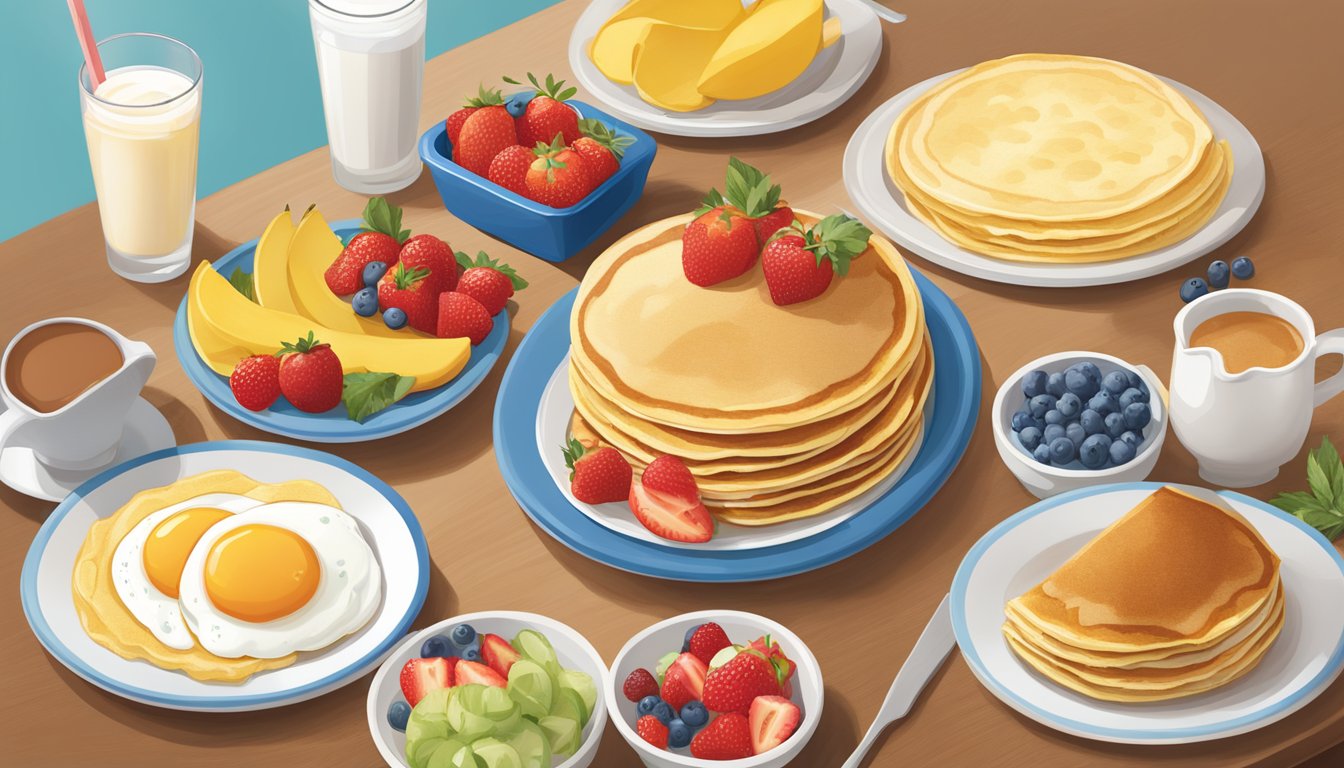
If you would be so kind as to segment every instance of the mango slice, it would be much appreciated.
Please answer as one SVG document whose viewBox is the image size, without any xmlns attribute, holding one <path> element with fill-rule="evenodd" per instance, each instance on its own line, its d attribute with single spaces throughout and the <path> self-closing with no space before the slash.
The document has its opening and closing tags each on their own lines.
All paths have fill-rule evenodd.
<svg viewBox="0 0 1344 768">
<path fill-rule="evenodd" d="M 725 29 L 736 23 L 746 15 L 741 0 L 632 0 L 609 18 L 595 36 L 589 47 L 589 56 L 597 67 L 608 79 L 621 84 L 632 84 L 635 47 L 651 25 L 658 23 L 693 29 Z"/>
<path fill-rule="evenodd" d="M 257 303 L 269 308 L 294 313 L 298 311 L 291 293 L 287 267 L 287 252 L 295 230 L 290 209 L 286 206 L 285 210 L 274 218 L 264 231 L 254 252 L 253 267 L 253 289 Z"/>
<path fill-rule="evenodd" d="M 811 63 L 823 45 L 823 0 L 759 0 L 746 17 L 730 31 L 705 66 L 697 85 L 698 91 L 708 99 L 750 99 L 776 90 L 795 80 Z"/>
<path fill-rule="evenodd" d="M 688 112 L 704 108 L 715 101 L 697 90 L 696 77 L 719 48 L 725 36 L 725 30 L 693 29 L 662 24 L 654 24 L 649 27 L 635 49 L 634 84 L 641 98 L 652 105 L 672 112 Z"/>
</svg>

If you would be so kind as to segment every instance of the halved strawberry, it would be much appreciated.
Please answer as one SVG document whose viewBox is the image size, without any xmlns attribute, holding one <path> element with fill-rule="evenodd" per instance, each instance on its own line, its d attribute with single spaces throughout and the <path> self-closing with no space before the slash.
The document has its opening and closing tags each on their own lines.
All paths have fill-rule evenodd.
<svg viewBox="0 0 1344 768">
<path fill-rule="evenodd" d="M 714 521 L 700 498 L 693 476 L 679 458 L 664 455 L 658 457 L 645 468 L 640 480 L 631 485 L 629 501 L 632 511 L 641 524 L 657 536 L 671 540 L 696 543 L 708 542 L 714 536 Z"/>
<path fill-rule="evenodd" d="M 778 696 L 759 696 L 751 702 L 748 716 L 751 734 L 751 741 L 754 754 L 759 755 L 780 745 L 792 735 L 801 720 L 801 712 L 798 706 L 788 699 Z"/>
<path fill-rule="evenodd" d="M 478 684 L 503 688 L 507 687 L 507 680 L 492 668 L 481 663 L 462 660 L 458 660 L 455 671 L 455 680 L 458 685 Z"/>
<path fill-rule="evenodd" d="M 454 669 L 449 664 L 457 659 L 434 658 L 413 658 L 404 665 L 400 675 L 400 687 L 408 703 L 413 707 L 432 690 L 454 687 L 455 683 Z"/>
<path fill-rule="evenodd" d="M 661 691 L 661 696 L 677 713 L 688 701 L 701 699 L 708 669 L 705 663 L 691 653 L 681 653 L 666 671 Z"/>
<path fill-rule="evenodd" d="M 522 657 L 506 639 L 494 634 L 483 634 L 481 638 L 481 652 L 483 660 L 491 669 L 502 677 L 507 679 L 511 666 Z"/>
</svg>

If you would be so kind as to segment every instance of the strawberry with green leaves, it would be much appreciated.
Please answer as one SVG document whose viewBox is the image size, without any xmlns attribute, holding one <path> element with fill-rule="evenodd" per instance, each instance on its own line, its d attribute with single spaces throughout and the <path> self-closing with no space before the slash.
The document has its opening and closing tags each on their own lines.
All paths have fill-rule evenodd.
<svg viewBox="0 0 1344 768">
<path fill-rule="evenodd" d="M 360 233 L 355 235 L 324 273 L 325 283 L 334 294 L 342 296 L 353 294 L 363 288 L 363 273 L 366 266 L 373 262 L 383 262 L 390 269 L 397 263 L 402 245 L 410 234 L 410 229 L 401 229 L 402 209 L 389 203 L 380 196 L 369 200 L 364 210 Z"/>
<path fill-rule="evenodd" d="M 576 499 L 584 503 L 595 504 L 624 501 L 628 498 L 632 482 L 633 472 L 631 465 L 618 451 L 608 446 L 604 446 L 588 449 L 577 439 L 572 439 L 562 449 L 566 465 L 570 470 L 571 491 Z"/>
<path fill-rule="evenodd" d="M 564 144 L 571 144 L 581 137 L 577 112 L 565 102 L 577 93 L 577 89 L 573 87 L 566 88 L 563 80 L 558 81 L 548 73 L 544 82 L 539 82 L 535 75 L 529 72 L 526 77 L 536 92 L 526 106 L 523 114 L 516 119 L 517 143 L 526 146 L 535 146 L 538 142 L 551 143 L 560 135 Z M 512 85 L 524 85 L 520 81 L 504 76 L 504 81 Z"/>
<path fill-rule="evenodd" d="M 800 222 L 795 222 L 788 228 L 776 232 L 762 253 L 762 270 L 773 302 L 780 306 L 806 301 L 821 295 L 827 290 L 835 274 L 847 275 L 851 260 L 867 249 L 872 232 L 857 220 L 841 213 L 827 217 L 809 229 Z"/>
<path fill-rule="evenodd" d="M 343 371 L 341 363 L 330 346 L 315 339 L 311 330 L 305 338 L 301 338 L 294 342 L 285 342 L 277 355 L 280 359 L 278 381 L 281 394 L 298 410 L 310 413 L 320 413 L 330 410 L 341 403 L 343 387 Z"/>
<path fill-rule="evenodd" d="M 400 263 L 405 265 L 407 269 L 421 268 L 427 271 L 425 289 L 434 295 L 453 290 L 457 285 L 458 273 L 454 252 L 448 244 L 436 236 L 428 234 L 421 234 L 413 237 L 405 242 L 399 255 Z"/>
<path fill-rule="evenodd" d="M 601 185 L 617 171 L 626 149 L 634 143 L 634 137 L 616 134 L 604 124 L 595 119 L 587 118 L 579 121 L 579 129 L 583 135 L 571 143 L 571 148 L 585 158 L 594 187 Z"/>
<path fill-rule="evenodd" d="M 458 142 L 462 127 L 468 117 L 481 108 L 489 106 L 500 106 L 505 104 L 501 91 L 497 89 L 486 89 L 483 84 L 478 87 L 478 95 L 474 97 L 468 97 L 462 107 L 450 114 L 444 124 L 449 142 L 455 146 Z"/>
<path fill-rule="evenodd" d="M 429 280 L 430 270 L 424 267 L 409 267 L 403 263 L 386 273 L 378 283 L 378 298 L 380 311 L 396 308 L 404 312 L 409 326 L 428 334 L 436 333 L 439 294 L 435 293 Z"/>
<path fill-rule="evenodd" d="M 752 269 L 760 253 L 763 241 L 760 231 L 774 224 L 785 215 L 792 220 L 792 211 L 779 203 L 781 188 L 760 171 L 732 156 L 726 172 L 724 193 L 712 188 L 696 212 L 697 218 L 689 224 L 683 234 L 682 260 L 684 275 L 694 284 L 707 287 L 736 277 Z"/>
<path fill-rule="evenodd" d="M 473 110 L 463 119 L 455 141 L 453 141 L 451 123 L 449 129 L 449 138 L 453 145 L 452 153 L 454 162 L 478 176 L 486 177 L 491 163 L 498 153 L 508 147 L 519 143 L 513 117 L 508 112 L 498 91 L 482 92 L 489 94 L 488 102 L 478 107 L 468 107 Z"/>
<path fill-rule="evenodd" d="M 482 251 L 473 259 L 460 251 L 455 254 L 456 261 L 462 271 L 457 283 L 456 290 L 472 297 L 481 303 L 492 316 L 502 311 L 514 293 L 527 287 L 528 283 L 510 265 L 502 263 L 492 258 Z"/>
<path fill-rule="evenodd" d="M 528 198 L 554 208 L 566 208 L 577 204 L 594 188 L 584 157 L 564 144 L 558 135 L 552 143 L 538 142 L 534 150 L 536 157 L 530 166 L 525 178 Z"/>
</svg>

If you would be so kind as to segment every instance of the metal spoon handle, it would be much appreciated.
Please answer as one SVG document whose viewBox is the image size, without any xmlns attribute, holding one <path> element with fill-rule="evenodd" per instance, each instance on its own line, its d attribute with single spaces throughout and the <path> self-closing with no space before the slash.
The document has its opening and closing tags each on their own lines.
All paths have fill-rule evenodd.
<svg viewBox="0 0 1344 768">
<path fill-rule="evenodd" d="M 871 7 L 874 12 L 882 19 L 890 23 L 897 24 L 904 22 L 908 17 L 904 14 L 888 8 L 875 0 L 864 0 L 865 4 Z"/>
</svg>

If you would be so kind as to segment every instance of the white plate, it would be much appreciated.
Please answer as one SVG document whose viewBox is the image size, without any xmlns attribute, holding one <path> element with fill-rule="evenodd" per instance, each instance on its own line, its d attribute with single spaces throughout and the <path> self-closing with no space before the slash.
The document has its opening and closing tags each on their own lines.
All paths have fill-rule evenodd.
<svg viewBox="0 0 1344 768">
<path fill-rule="evenodd" d="M 574 409 L 574 401 L 568 385 L 569 359 L 567 355 L 548 382 L 539 407 L 536 430 L 538 450 L 556 486 L 572 505 L 598 524 L 631 538 L 670 547 L 709 551 L 731 551 L 767 548 L 812 537 L 845 521 L 875 503 L 898 483 L 917 457 L 933 413 L 932 395 L 924 410 L 924 430 L 916 439 L 916 443 L 899 466 L 875 486 L 857 497 L 822 515 L 764 526 L 741 526 L 719 521 L 714 538 L 704 543 L 686 543 L 667 540 L 656 536 L 636 520 L 627 503 L 615 502 L 597 505 L 588 504 L 575 499 L 570 488 L 569 473 L 561 449 L 567 442 L 568 425 Z"/>
<path fill-rule="evenodd" d="M 1216 138 L 1228 140 L 1233 155 L 1234 173 L 1229 189 L 1217 212 L 1202 229 L 1184 240 L 1152 252 L 1114 261 L 1088 264 L 1024 264 L 997 259 L 968 251 L 951 243 L 908 211 L 903 195 L 887 175 L 884 151 L 890 128 L 903 110 L 914 100 L 936 84 L 965 70 L 958 70 L 917 83 L 881 105 L 857 128 L 846 149 L 843 164 L 844 186 L 864 218 L 902 246 L 943 267 L 978 278 L 1016 285 L 1047 287 L 1072 287 L 1111 284 L 1139 279 L 1165 272 L 1209 253 L 1230 240 L 1251 220 L 1260 205 L 1265 189 L 1264 160 L 1257 142 L 1245 127 L 1221 106 L 1189 87 L 1163 77 L 1166 82 L 1190 99 L 1206 117 Z"/>
<path fill-rule="evenodd" d="M 753 99 L 720 101 L 696 112 L 668 112 L 643 101 L 632 85 L 623 85 L 610 81 L 597 68 L 588 55 L 588 47 L 603 23 L 629 0 L 594 0 L 576 22 L 569 41 L 569 62 L 579 82 L 615 116 L 641 128 L 672 135 L 699 137 L 722 137 L 760 135 L 788 130 L 811 122 L 837 108 L 860 88 L 876 65 L 882 48 L 881 21 L 862 0 L 826 0 L 827 17 L 839 16 L 843 32 L 841 40 L 821 51 L 801 75 L 779 90 Z"/>
<path fill-rule="evenodd" d="M 1037 503 L 997 525 L 971 549 L 956 574 L 951 595 L 952 619 L 961 652 L 978 679 L 1007 705 L 1044 725 L 1076 736 L 1120 743 L 1157 744 L 1198 742 L 1246 733 L 1284 718 L 1313 700 L 1337 677 L 1344 662 L 1344 611 L 1339 610 L 1339 596 L 1344 593 L 1344 561 L 1329 543 L 1306 524 L 1258 500 L 1228 490 L 1217 494 L 1256 528 L 1282 560 L 1280 571 L 1286 602 L 1283 630 L 1259 664 L 1243 677 L 1207 693 L 1162 702 L 1126 703 L 1095 700 L 1057 685 L 1018 660 L 1001 635 L 1005 603 L 1039 583 L 1100 532 L 1163 484 L 1157 483 L 1124 483 L 1074 491 Z M 1174 486 L 1207 498 L 1215 492 L 1186 486 Z"/>
<path fill-rule="evenodd" d="M 358 678 L 376 666 L 404 634 L 422 606 L 428 586 L 428 556 L 424 536 L 410 508 L 390 487 L 354 464 L 318 451 L 279 444 L 248 441 L 224 441 L 183 446 L 153 453 L 112 468 L 80 487 L 55 509 L 39 531 L 24 562 L 20 586 L 24 612 L 40 642 L 59 661 L 81 677 L 110 692 L 138 702 L 172 709 L 198 711 L 245 711 L 291 704 L 324 694 Z M 90 639 L 82 629 L 72 601 L 71 582 L 75 558 L 93 521 L 109 516 L 140 490 L 164 486 L 181 478 L 216 469 L 233 469 L 265 483 L 304 479 L 320 483 L 336 497 L 343 509 L 357 520 L 383 571 L 383 601 L 365 627 L 324 650 L 305 653 L 290 667 L 258 673 L 240 684 L 209 683 L 192 679 L 184 673 L 162 669 L 144 661 L 124 659 Z"/>
</svg>

